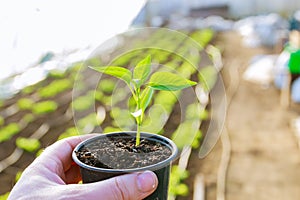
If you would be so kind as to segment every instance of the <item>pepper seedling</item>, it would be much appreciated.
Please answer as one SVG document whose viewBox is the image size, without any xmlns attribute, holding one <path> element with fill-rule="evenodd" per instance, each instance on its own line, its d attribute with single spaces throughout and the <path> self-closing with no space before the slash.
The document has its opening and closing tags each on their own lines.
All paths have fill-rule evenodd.
<svg viewBox="0 0 300 200">
<path fill-rule="evenodd" d="M 153 96 L 154 90 L 174 91 L 179 90 L 190 87 L 197 84 L 196 82 L 186 79 L 181 76 L 174 73 L 168 72 L 156 72 L 151 75 L 151 56 L 149 55 L 142 60 L 134 67 L 133 72 L 126 68 L 117 66 L 90 66 L 88 67 L 97 71 L 117 78 L 125 82 L 129 88 L 131 92 L 136 105 L 136 110 L 130 114 L 135 118 L 137 125 L 136 146 L 140 146 L 140 136 L 141 128 L 146 108 L 148 107 L 151 100 Z"/>
</svg>

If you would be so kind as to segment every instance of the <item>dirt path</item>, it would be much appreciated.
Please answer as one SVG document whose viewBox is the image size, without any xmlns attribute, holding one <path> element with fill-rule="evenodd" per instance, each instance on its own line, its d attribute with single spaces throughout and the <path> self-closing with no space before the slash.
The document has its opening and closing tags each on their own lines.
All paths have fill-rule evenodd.
<svg viewBox="0 0 300 200">
<path fill-rule="evenodd" d="M 223 59 L 225 63 L 223 71 L 225 83 L 227 87 L 234 83 L 233 79 L 238 79 L 238 84 L 235 91 L 229 95 L 233 95 L 228 108 L 226 123 L 227 130 L 231 141 L 231 157 L 227 175 L 226 188 L 226 199 L 231 200 L 236 200 L 240 199 L 247 200 L 263 200 L 268 199 L 277 200 L 295 200 L 300 198 L 300 152 L 297 146 L 297 142 L 289 125 L 290 120 L 299 114 L 292 108 L 288 109 L 284 109 L 279 106 L 279 92 L 276 88 L 272 87 L 264 89 L 258 85 L 251 84 L 241 79 L 242 75 L 246 68 L 252 56 L 262 53 L 271 53 L 271 51 L 266 49 L 249 49 L 241 46 L 240 37 L 235 33 L 224 33 L 219 35 L 218 42 L 224 49 Z"/>
</svg>

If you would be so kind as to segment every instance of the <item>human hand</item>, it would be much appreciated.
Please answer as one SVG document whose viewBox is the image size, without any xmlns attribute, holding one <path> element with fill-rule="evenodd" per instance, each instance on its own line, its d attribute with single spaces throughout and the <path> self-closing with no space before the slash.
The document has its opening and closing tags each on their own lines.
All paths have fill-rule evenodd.
<svg viewBox="0 0 300 200">
<path fill-rule="evenodd" d="M 44 152 L 30 165 L 24 171 L 21 177 L 10 193 L 8 200 L 16 200 L 20 199 L 24 200 L 28 199 L 32 200 L 37 199 L 49 200 L 58 199 L 70 199 L 74 200 L 79 199 L 86 199 L 91 200 L 95 199 L 116 200 L 137 200 L 145 198 L 153 192 L 156 188 L 158 183 L 156 175 L 152 172 L 148 171 L 141 173 L 136 173 L 124 175 L 98 182 L 85 184 L 77 184 L 81 179 L 78 165 L 72 165 L 72 160 L 71 155 L 75 146 L 83 140 L 95 135 L 86 135 L 84 136 L 76 136 L 61 140 L 46 148 Z"/>
</svg>

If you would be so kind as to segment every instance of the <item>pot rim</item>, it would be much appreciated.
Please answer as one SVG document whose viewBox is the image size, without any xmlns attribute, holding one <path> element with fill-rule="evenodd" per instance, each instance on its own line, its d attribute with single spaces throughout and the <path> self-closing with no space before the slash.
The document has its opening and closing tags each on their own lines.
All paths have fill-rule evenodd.
<svg viewBox="0 0 300 200">
<path fill-rule="evenodd" d="M 135 172 L 149 170 L 154 170 L 159 169 L 168 165 L 175 159 L 178 153 L 178 149 L 176 145 L 173 141 L 166 137 L 158 134 L 143 132 L 141 132 L 141 138 L 150 138 L 150 140 L 155 141 L 155 140 L 168 147 L 172 152 L 172 153 L 167 159 L 152 165 L 147 166 L 138 168 L 122 169 L 113 169 L 101 168 L 88 165 L 80 161 L 76 155 L 76 152 L 84 145 L 89 143 L 102 137 L 115 135 L 116 134 L 122 134 L 122 133 L 130 135 L 136 134 L 136 131 L 117 131 L 119 132 L 102 133 L 98 133 L 100 134 L 96 136 L 83 141 L 78 144 L 74 149 L 72 153 L 72 157 L 74 162 L 81 167 L 89 170 L 96 171 L 114 173 L 131 172 Z"/>
</svg>

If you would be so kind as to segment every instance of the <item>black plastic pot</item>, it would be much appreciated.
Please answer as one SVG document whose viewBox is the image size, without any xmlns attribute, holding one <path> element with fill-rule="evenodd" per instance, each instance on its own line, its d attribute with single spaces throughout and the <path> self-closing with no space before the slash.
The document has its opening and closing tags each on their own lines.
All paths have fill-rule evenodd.
<svg viewBox="0 0 300 200">
<path fill-rule="evenodd" d="M 172 154 L 165 160 L 156 164 L 140 168 L 130 169 L 113 169 L 101 168 L 90 166 L 82 162 L 77 158 L 76 153 L 85 145 L 104 138 L 107 137 L 122 137 L 133 138 L 136 136 L 136 132 L 117 132 L 113 133 L 105 134 L 100 134 L 97 136 L 86 140 L 77 145 L 72 154 L 73 159 L 80 167 L 82 178 L 83 183 L 88 183 L 95 182 L 107 179 L 116 176 L 124 174 L 148 170 L 152 171 L 157 175 L 158 179 L 158 187 L 150 196 L 144 199 L 151 200 L 167 200 L 168 194 L 168 190 L 170 171 L 170 167 L 171 163 L 176 157 L 178 150 L 175 144 L 169 139 L 163 136 L 155 134 L 145 133 L 141 133 L 141 139 L 149 140 L 161 143 L 162 145 L 166 146 L 171 150 Z"/>
</svg>

